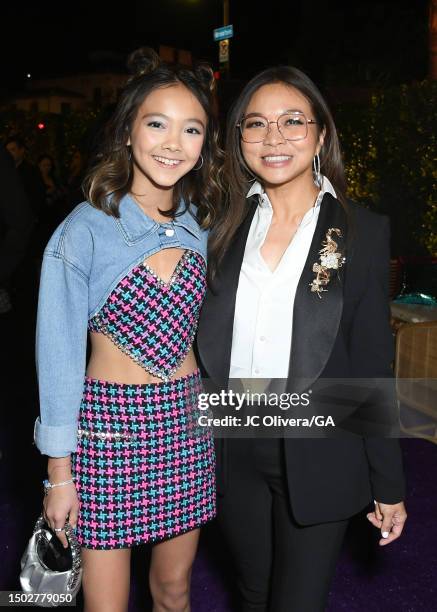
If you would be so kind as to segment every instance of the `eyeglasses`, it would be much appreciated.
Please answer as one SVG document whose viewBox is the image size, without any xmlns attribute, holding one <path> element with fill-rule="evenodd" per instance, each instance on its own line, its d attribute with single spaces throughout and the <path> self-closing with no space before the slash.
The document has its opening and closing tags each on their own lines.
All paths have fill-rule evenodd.
<svg viewBox="0 0 437 612">
<path fill-rule="evenodd" d="M 240 130 L 242 141 L 249 143 L 257 143 L 262 142 L 267 138 L 270 131 L 270 124 L 276 124 L 279 132 L 285 140 L 292 141 L 296 141 L 306 139 L 308 132 L 308 124 L 318 124 L 314 119 L 307 119 L 302 112 L 297 111 L 290 113 L 285 113 L 278 117 L 277 121 L 270 121 L 265 117 L 261 115 L 250 115 L 244 118 L 235 126 Z"/>
</svg>

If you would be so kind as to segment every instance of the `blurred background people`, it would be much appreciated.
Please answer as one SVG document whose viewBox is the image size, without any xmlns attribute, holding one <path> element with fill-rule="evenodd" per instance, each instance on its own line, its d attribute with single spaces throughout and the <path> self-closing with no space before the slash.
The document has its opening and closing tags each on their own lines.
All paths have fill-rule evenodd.
<svg viewBox="0 0 437 612">
<path fill-rule="evenodd" d="M 48 154 L 42 154 L 38 159 L 37 165 L 45 188 L 45 203 L 46 207 L 52 207 L 65 197 L 65 191 L 58 176 L 55 162 L 52 156 Z"/>
<path fill-rule="evenodd" d="M 10 137 L 6 140 L 5 147 L 12 158 L 32 209 L 37 219 L 41 215 L 45 201 L 45 190 L 43 181 L 37 167 L 30 162 L 27 158 L 27 151 L 24 139 L 20 135 L 15 135 Z"/>
<path fill-rule="evenodd" d="M 13 276 L 22 260 L 24 259 L 29 240 L 34 223 L 34 216 L 30 208 L 29 202 L 19 176 L 9 155 L 4 149 L 0 147 L 0 180 L 2 187 L 0 195 L 0 314 L 5 314 L 12 309 L 10 294 Z"/>
<path fill-rule="evenodd" d="M 43 251 L 52 233 L 67 215 L 70 209 L 67 204 L 67 190 L 60 180 L 55 161 L 51 155 L 44 153 L 38 159 L 37 165 L 45 188 L 45 203 L 40 215 L 39 224 L 35 246 L 35 250 L 38 258 L 42 258 Z"/>
<path fill-rule="evenodd" d="M 72 154 L 68 168 L 66 183 L 67 194 L 66 198 L 67 212 L 70 212 L 78 204 L 84 200 L 84 196 L 82 190 L 82 184 L 86 168 L 86 163 L 84 154 L 77 148 Z"/>
</svg>

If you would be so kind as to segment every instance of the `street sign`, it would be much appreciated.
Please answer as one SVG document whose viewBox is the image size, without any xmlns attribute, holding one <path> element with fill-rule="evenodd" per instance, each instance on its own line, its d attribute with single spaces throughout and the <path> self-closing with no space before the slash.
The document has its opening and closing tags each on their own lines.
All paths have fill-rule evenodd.
<svg viewBox="0 0 437 612">
<path fill-rule="evenodd" d="M 229 62 L 229 39 L 226 39 L 219 41 L 219 63 L 225 63 Z"/>
<path fill-rule="evenodd" d="M 231 38 L 233 37 L 233 25 L 228 25 L 216 29 L 215 28 L 213 32 L 215 41 L 218 41 Z"/>
</svg>

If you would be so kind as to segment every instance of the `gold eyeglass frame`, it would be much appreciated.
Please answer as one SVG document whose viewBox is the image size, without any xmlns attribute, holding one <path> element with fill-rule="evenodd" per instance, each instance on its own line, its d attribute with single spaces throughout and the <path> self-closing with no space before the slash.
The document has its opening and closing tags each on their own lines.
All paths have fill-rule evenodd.
<svg viewBox="0 0 437 612">
<path fill-rule="evenodd" d="M 270 124 L 276 124 L 278 131 L 281 135 L 284 140 L 291 141 L 296 141 L 303 140 L 307 137 L 308 133 L 308 124 L 317 124 L 318 122 L 313 119 L 308 119 L 304 113 L 299 111 L 294 112 L 287 112 L 280 115 L 277 119 L 273 121 L 269 121 L 266 117 L 260 114 L 251 114 L 247 116 L 242 117 L 239 123 L 237 123 L 235 127 L 239 129 L 241 138 L 245 142 L 251 144 L 259 143 L 264 141 L 268 136 L 270 132 Z M 302 116 L 305 120 L 306 131 L 305 136 L 297 138 L 286 138 L 283 134 L 279 125 L 279 120 L 285 116 Z M 243 136 L 243 130 L 242 126 L 245 120 L 254 117 L 259 117 L 265 119 L 267 123 L 267 132 L 262 140 L 252 141 L 254 140 L 249 141 L 245 140 Z"/>
</svg>

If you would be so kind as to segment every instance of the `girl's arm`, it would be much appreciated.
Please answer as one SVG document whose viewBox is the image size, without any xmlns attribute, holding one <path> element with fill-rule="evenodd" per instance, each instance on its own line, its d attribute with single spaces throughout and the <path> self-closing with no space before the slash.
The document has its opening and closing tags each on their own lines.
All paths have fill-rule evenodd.
<svg viewBox="0 0 437 612">
<path fill-rule="evenodd" d="M 35 442 L 40 451 L 50 457 L 65 457 L 76 451 L 77 442 L 77 419 L 82 398 L 86 363 L 88 307 L 88 279 L 78 266 L 62 254 L 50 249 L 45 252 L 42 270 L 38 307 L 36 342 L 36 357 L 40 404 L 40 415 L 35 424 Z"/>
</svg>

